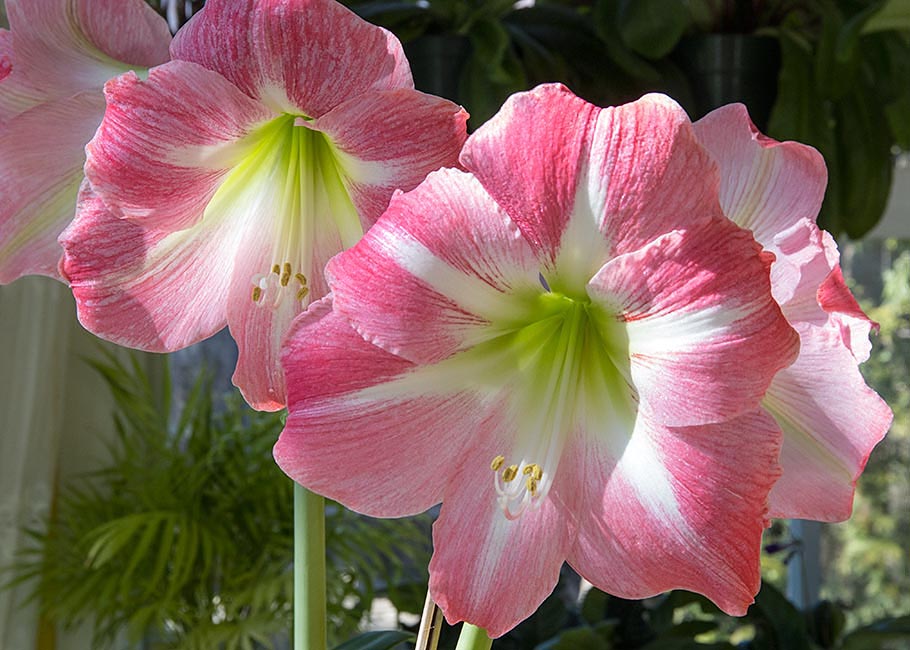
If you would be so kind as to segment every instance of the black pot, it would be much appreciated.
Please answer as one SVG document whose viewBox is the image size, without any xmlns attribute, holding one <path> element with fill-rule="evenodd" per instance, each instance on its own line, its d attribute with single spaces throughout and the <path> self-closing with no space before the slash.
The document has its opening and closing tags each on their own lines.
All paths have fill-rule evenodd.
<svg viewBox="0 0 910 650">
<path fill-rule="evenodd" d="M 692 105 L 686 107 L 694 121 L 714 109 L 725 104 L 740 102 L 747 106 L 752 120 L 760 130 L 766 131 L 769 117 L 777 96 L 777 88 L 781 59 L 779 43 L 772 37 L 738 34 L 709 34 L 684 39 L 674 53 L 674 57 L 690 82 L 693 96 Z"/>
<path fill-rule="evenodd" d="M 421 91 L 443 97 L 459 104 L 464 103 L 459 90 L 461 76 L 465 64 L 470 54 L 471 46 L 469 40 L 465 37 L 453 34 L 432 34 L 421 36 L 402 45 L 409 61 L 416 88 Z"/>
</svg>

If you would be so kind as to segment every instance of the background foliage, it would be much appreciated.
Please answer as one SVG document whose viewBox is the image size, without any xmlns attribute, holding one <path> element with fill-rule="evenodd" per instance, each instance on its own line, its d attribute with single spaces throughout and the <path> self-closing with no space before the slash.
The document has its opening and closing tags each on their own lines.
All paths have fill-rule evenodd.
<svg viewBox="0 0 910 650">
<path fill-rule="evenodd" d="M 222 403 L 214 400 L 207 375 L 201 374 L 179 415 L 169 417 L 170 385 L 153 386 L 137 364 L 127 367 L 110 357 L 93 364 L 107 381 L 116 400 L 117 441 L 111 447 L 111 462 L 61 489 L 56 514 L 45 531 L 30 531 L 35 543 L 16 563 L 14 581 L 33 580 L 45 616 L 67 625 L 94 618 L 97 648 L 110 646 L 118 634 L 125 633 L 133 643 L 145 638 L 150 649 L 208 650 L 271 647 L 274 640 L 287 636 L 291 620 L 293 535 L 292 484 L 274 464 L 270 451 L 282 426 L 281 415 L 254 412 L 234 393 Z M 399 582 L 426 581 L 429 546 L 428 519 L 371 520 L 330 503 L 327 509 L 329 627 L 336 642 L 357 631 L 376 594 L 397 587 Z"/>
</svg>

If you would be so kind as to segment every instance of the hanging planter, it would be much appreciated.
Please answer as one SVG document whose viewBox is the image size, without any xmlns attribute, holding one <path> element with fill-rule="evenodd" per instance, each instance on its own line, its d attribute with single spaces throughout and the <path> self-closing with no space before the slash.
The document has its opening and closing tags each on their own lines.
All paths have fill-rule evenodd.
<svg viewBox="0 0 910 650">
<path fill-rule="evenodd" d="M 698 119 L 717 107 L 738 101 L 746 105 L 753 120 L 760 130 L 766 131 L 771 112 L 777 97 L 777 88 L 780 65 L 780 47 L 776 38 L 746 34 L 703 34 L 683 39 L 674 53 L 674 58 L 686 75 L 691 85 L 693 106 L 686 106 L 693 119 Z"/>
<path fill-rule="evenodd" d="M 460 85 L 461 76 L 471 54 L 471 44 L 467 37 L 455 34 L 425 34 L 403 45 L 409 61 L 416 88 L 424 92 L 437 95 L 463 105 L 468 101 L 462 96 Z"/>
</svg>

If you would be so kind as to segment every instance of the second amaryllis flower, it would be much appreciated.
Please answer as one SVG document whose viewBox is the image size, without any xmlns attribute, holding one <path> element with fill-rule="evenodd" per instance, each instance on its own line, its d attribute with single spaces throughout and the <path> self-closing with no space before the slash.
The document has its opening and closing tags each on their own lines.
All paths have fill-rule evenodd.
<svg viewBox="0 0 910 650">
<path fill-rule="evenodd" d="M 369 24 L 332 0 L 211 0 L 177 35 L 171 48 L 172 62 L 153 69 L 146 81 L 130 73 L 106 85 L 107 110 L 99 131 L 88 147 L 87 179 L 75 222 L 62 236 L 65 253 L 63 268 L 76 296 L 81 322 L 94 333 L 127 346 L 167 352 L 206 338 L 228 324 L 240 354 L 234 380 L 254 408 L 277 409 L 285 404 L 285 388 L 279 361 L 279 345 L 292 319 L 328 290 L 321 272 L 329 257 L 354 244 L 385 208 L 394 189 L 412 189 L 432 170 L 455 164 L 465 136 L 466 112 L 450 102 L 416 92 L 399 42 L 389 32 Z"/>
<path fill-rule="evenodd" d="M 666 97 L 652 95 L 630 105 L 601 110 L 552 85 L 511 97 L 499 114 L 468 139 L 460 159 L 466 171 L 437 171 L 413 191 L 399 196 L 360 243 L 333 259 L 327 270 L 332 294 L 295 321 L 284 355 L 289 391 L 289 419 L 274 452 L 281 467 L 301 484 L 367 514 L 392 517 L 415 513 L 443 501 L 434 536 L 430 591 L 450 621 L 468 620 L 498 637 L 533 612 L 554 586 L 564 559 L 596 586 L 623 597 L 642 598 L 676 587 L 699 591 L 729 612 L 743 614 L 759 586 L 759 551 L 769 492 L 779 474 L 781 431 L 758 404 L 776 373 L 796 358 L 798 340 L 772 297 L 769 276 L 772 257 L 721 212 L 718 171 L 681 108 Z"/>
</svg>

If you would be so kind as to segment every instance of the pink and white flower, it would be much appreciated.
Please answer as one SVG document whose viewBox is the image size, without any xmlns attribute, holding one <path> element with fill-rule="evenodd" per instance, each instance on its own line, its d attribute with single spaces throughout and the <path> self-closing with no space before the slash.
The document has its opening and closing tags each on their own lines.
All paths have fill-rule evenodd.
<svg viewBox="0 0 910 650">
<path fill-rule="evenodd" d="M 171 48 L 173 61 L 152 70 L 146 81 L 129 73 L 106 85 L 107 109 L 98 133 L 88 146 L 86 174 L 92 185 L 84 190 L 78 217 L 62 238 L 66 254 L 63 268 L 76 296 L 81 323 L 94 333 L 121 344 L 153 351 L 173 351 L 212 335 L 227 324 L 240 349 L 234 380 L 252 406 L 269 411 L 285 406 L 285 387 L 279 360 L 280 343 L 292 319 L 327 291 L 322 269 L 330 256 L 355 243 L 386 207 L 394 189 L 413 189 L 430 171 L 455 163 L 465 136 L 466 112 L 450 102 L 417 92 L 400 45 L 393 35 L 364 21 L 338 3 L 328 0 L 211 0 L 176 36 Z"/>
<path fill-rule="evenodd" d="M 289 391 L 289 419 L 274 451 L 279 465 L 295 480 L 352 508 L 374 516 L 407 516 L 441 502 L 429 588 L 450 621 L 468 620 L 498 637 L 534 611 L 552 589 L 564 559 L 600 589 L 635 599 L 676 587 L 702 592 L 730 613 L 743 614 L 759 586 L 759 540 L 766 523 L 768 494 L 779 474 L 780 428 L 758 406 L 774 375 L 796 357 L 798 341 L 770 294 L 771 257 L 723 214 L 718 198 L 718 172 L 681 108 L 665 96 L 651 95 L 623 107 L 598 109 L 554 84 L 509 99 L 499 114 L 468 139 L 460 159 L 467 171 L 439 170 L 413 191 L 395 196 L 385 214 L 356 246 L 334 258 L 326 269 L 332 295 L 313 305 L 292 326 L 283 356 Z"/>
<path fill-rule="evenodd" d="M 855 484 L 872 450 L 890 428 L 892 412 L 882 399 L 866 384 L 857 366 L 870 354 L 869 333 L 876 325 L 867 318 L 846 286 L 839 265 L 839 255 L 833 238 L 814 224 L 823 199 L 828 174 L 821 155 L 811 147 L 793 142 L 779 143 L 760 134 L 749 119 L 745 106 L 732 105 L 716 110 L 694 125 L 699 139 L 719 165 L 721 175 L 720 202 L 727 216 L 739 225 L 752 230 L 758 242 L 776 258 L 771 271 L 772 292 L 787 319 L 800 335 L 800 353 L 796 362 L 776 375 L 762 404 L 783 429 L 782 476 L 771 492 L 771 515 L 777 517 L 838 521 L 850 517 Z"/>
<path fill-rule="evenodd" d="M 0 203 L 0 284 L 8 283 L 26 274 L 38 274 L 60 278 L 58 268 L 62 252 L 56 239 L 75 214 L 77 191 L 83 179 L 84 147 L 96 131 L 104 112 L 103 83 L 128 70 L 141 71 L 166 61 L 171 38 L 166 23 L 142 0 L 7 0 L 6 7 L 12 31 L 0 30 L 0 180 L 4 188 Z"/>
</svg>

